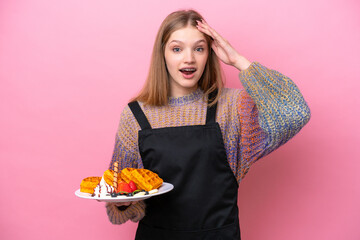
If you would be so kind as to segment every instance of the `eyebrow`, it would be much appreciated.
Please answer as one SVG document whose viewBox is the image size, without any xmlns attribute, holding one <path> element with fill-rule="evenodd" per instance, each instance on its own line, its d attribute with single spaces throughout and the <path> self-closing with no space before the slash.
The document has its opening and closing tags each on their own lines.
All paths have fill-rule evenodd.
<svg viewBox="0 0 360 240">
<path fill-rule="evenodd" d="M 203 39 L 197 41 L 193 44 L 197 44 L 201 42 L 205 42 L 205 43 L 207 42 Z M 169 44 L 173 42 L 182 43 L 184 42 L 177 40 L 172 40 Z"/>
</svg>

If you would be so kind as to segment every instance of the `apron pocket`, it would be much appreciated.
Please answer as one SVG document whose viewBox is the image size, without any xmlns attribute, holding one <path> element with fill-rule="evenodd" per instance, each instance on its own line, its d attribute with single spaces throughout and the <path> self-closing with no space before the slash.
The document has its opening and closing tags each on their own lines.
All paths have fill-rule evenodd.
<svg viewBox="0 0 360 240">
<path fill-rule="evenodd" d="M 193 231 L 176 231 L 164 229 L 156 228 L 147 225 L 140 222 L 137 231 L 135 240 L 170 240 L 168 239 L 175 240 L 185 240 L 183 239 L 190 240 L 240 240 L 240 230 L 238 222 L 218 228 L 214 229 L 210 229 Z"/>
</svg>

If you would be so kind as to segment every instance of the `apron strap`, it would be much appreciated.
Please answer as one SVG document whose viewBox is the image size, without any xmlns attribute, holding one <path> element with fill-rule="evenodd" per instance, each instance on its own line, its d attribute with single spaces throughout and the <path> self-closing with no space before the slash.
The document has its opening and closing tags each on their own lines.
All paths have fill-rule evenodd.
<svg viewBox="0 0 360 240">
<path fill-rule="evenodd" d="M 206 123 L 206 124 L 215 123 L 216 121 L 216 117 L 217 103 L 216 103 L 210 107 L 207 108 Z M 212 92 L 211 92 L 208 97 L 208 102 L 211 103 L 211 102 L 215 97 L 217 93 L 217 90 L 216 90 Z"/>
<path fill-rule="evenodd" d="M 133 102 L 128 103 L 128 105 L 133 114 L 134 115 L 142 130 L 147 129 L 151 129 L 151 126 L 147 119 L 138 102 L 137 101 L 133 101 Z"/>
</svg>

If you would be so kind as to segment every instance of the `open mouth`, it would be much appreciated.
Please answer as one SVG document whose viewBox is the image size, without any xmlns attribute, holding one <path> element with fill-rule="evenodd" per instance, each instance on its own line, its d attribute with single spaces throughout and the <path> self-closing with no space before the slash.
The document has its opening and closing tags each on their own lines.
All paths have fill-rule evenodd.
<svg viewBox="0 0 360 240">
<path fill-rule="evenodd" d="M 179 70 L 181 71 L 181 72 L 186 75 L 190 75 L 194 73 L 196 70 L 195 68 L 184 68 Z"/>
</svg>

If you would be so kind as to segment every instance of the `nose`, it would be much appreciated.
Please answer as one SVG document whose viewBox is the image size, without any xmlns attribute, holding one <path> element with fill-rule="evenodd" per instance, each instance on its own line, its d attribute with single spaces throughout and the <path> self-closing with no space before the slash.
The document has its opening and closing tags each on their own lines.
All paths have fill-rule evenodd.
<svg viewBox="0 0 360 240">
<path fill-rule="evenodd" d="M 194 63 L 195 61 L 195 59 L 193 51 L 191 49 L 187 49 L 189 50 L 185 51 L 184 58 L 184 62 L 189 63 Z"/>
</svg>

